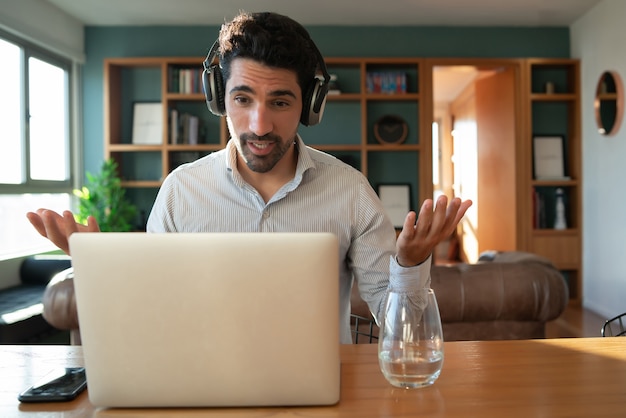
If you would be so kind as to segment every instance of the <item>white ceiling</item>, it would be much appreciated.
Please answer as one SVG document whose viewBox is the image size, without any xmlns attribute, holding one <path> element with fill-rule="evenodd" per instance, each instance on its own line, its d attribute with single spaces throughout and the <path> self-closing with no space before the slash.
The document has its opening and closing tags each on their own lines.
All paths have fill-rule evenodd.
<svg viewBox="0 0 626 418">
<path fill-rule="evenodd" d="M 479 76 L 480 72 L 476 67 L 470 66 L 439 66 L 433 68 L 433 97 L 435 104 L 444 104 L 452 101 L 472 82 Z"/>
<path fill-rule="evenodd" d="M 248 11 L 272 11 L 287 15 L 305 25 L 370 25 L 467 26 L 569 26 L 602 0 L 379 0 L 159 0 L 46 0 L 87 25 L 103 26 L 128 25 L 218 25 L 231 18 L 241 9 Z M 435 102 L 449 102 L 480 73 L 470 67 L 440 67 L 434 71 Z"/>
<path fill-rule="evenodd" d="M 404 25 L 459 26 L 569 26 L 601 0 L 386 0 L 166 0 L 46 0 L 88 25 L 218 25 L 231 18 L 241 9 L 248 11 L 272 11 L 287 15 L 306 25 Z"/>
</svg>

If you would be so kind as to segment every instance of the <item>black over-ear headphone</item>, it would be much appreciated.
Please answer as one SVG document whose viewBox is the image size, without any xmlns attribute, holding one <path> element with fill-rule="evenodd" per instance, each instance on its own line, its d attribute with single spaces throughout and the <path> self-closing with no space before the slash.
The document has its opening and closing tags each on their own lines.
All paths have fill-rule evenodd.
<svg viewBox="0 0 626 418">
<path fill-rule="evenodd" d="M 321 53 L 314 43 L 311 40 L 311 45 L 317 57 L 319 67 L 322 73 L 323 78 L 315 77 L 310 82 L 308 87 L 303 88 L 303 106 L 300 121 L 304 126 L 311 126 L 319 123 L 322 118 L 329 86 L 330 77 Z M 216 40 L 212 46 L 206 58 L 203 63 L 203 85 L 208 109 L 214 114 L 220 116 L 224 116 L 226 112 L 225 105 L 225 86 L 222 74 L 218 64 L 213 64 L 219 48 L 219 40 Z"/>
</svg>

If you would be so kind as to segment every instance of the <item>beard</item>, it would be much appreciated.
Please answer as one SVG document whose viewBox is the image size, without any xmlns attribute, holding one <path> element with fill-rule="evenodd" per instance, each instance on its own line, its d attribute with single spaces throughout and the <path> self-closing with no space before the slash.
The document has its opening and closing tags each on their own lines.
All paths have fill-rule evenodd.
<svg viewBox="0 0 626 418">
<path fill-rule="evenodd" d="M 295 141 L 295 138 L 288 141 L 283 141 L 279 135 L 268 134 L 261 137 L 250 133 L 244 133 L 239 136 L 237 144 L 239 153 L 245 162 L 248 168 L 253 171 L 259 173 L 265 173 L 271 171 L 275 166 L 284 156 Z M 272 151 L 264 155 L 259 155 L 251 150 L 248 141 L 261 143 L 273 146 Z"/>
</svg>

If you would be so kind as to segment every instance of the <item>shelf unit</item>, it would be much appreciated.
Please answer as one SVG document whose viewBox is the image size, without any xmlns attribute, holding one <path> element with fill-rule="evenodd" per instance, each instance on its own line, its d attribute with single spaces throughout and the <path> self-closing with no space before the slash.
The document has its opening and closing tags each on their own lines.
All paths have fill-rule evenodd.
<svg viewBox="0 0 626 418">
<path fill-rule="evenodd" d="M 532 197 L 519 200 L 527 203 L 520 226 L 526 239 L 526 250 L 550 258 L 562 272 L 568 283 L 571 303 L 580 304 L 582 300 L 582 241 L 581 160 L 580 65 L 577 59 L 526 59 L 524 85 L 528 130 L 525 134 L 526 141 L 519 159 L 527 174 L 525 178 L 527 186 L 521 191 Z M 533 158 L 534 154 L 533 143 L 534 136 L 559 136 L 564 139 L 563 156 L 566 179 L 551 180 L 539 179 L 534 178 Z M 556 189 L 564 190 L 567 227 L 561 230 L 554 229 Z M 554 88 L 553 92 L 547 93 L 546 83 L 551 83 Z M 543 222 L 537 220 L 541 215 Z"/>
<path fill-rule="evenodd" d="M 130 200 L 139 207 L 142 219 L 137 222 L 143 224 L 149 212 L 159 187 L 168 173 L 178 165 L 223 148 L 226 142 L 226 125 L 224 119 L 211 116 L 206 107 L 204 96 L 201 92 L 181 93 L 174 90 L 171 85 L 174 69 L 201 67 L 202 58 L 173 57 L 169 58 L 139 57 L 141 58 L 112 58 L 104 60 L 104 158 L 113 158 L 118 162 L 122 184 Z M 132 144 L 133 104 L 139 102 L 161 102 L 163 127 L 161 138 L 151 145 Z M 180 113 L 192 113 L 200 117 L 203 128 L 201 141 L 196 145 L 182 144 L 172 144 L 170 140 L 171 132 L 169 118 L 172 109 L 178 109 Z"/>
<path fill-rule="evenodd" d="M 164 57 L 160 58 L 107 58 L 104 63 L 105 93 L 105 158 L 114 158 L 118 162 L 123 186 L 144 213 L 148 212 L 158 189 L 166 175 L 178 165 L 223 148 L 228 140 L 225 118 L 217 118 L 207 110 L 203 92 L 179 93 L 172 87 L 174 70 L 200 67 L 203 58 L 183 57 Z M 393 183 L 409 184 L 411 189 L 411 209 L 417 209 L 418 202 L 432 194 L 432 185 L 427 184 L 430 178 L 430 155 L 420 142 L 421 132 L 420 81 L 421 59 L 329 58 L 327 61 L 329 72 L 337 75 L 341 94 L 329 94 L 322 124 L 310 127 L 301 127 L 300 134 L 308 145 L 335 155 L 363 172 L 374 186 Z M 163 102 L 163 131 L 160 143 L 152 145 L 132 144 L 132 104 L 138 102 L 156 102 Z M 197 145 L 183 144 L 172 144 L 170 118 L 172 109 L 199 117 L 204 130 Z M 373 127 L 377 119 L 388 114 L 400 115 L 408 124 L 408 138 L 401 144 L 380 144 L 375 138 Z M 367 93 L 367 74 L 373 72 L 398 72 L 406 75 L 406 92 L 394 94 Z"/>
<path fill-rule="evenodd" d="M 423 87 L 422 59 L 416 58 L 328 58 L 326 61 L 329 73 L 336 75 L 340 94 L 329 94 L 322 123 L 316 126 L 300 129 L 300 134 L 308 145 L 332 154 L 352 165 L 366 175 L 374 188 L 383 184 L 410 184 L 411 209 L 418 210 L 420 201 L 432 195 L 430 143 L 420 138 L 430 137 L 430 124 L 420 123 L 424 118 L 424 108 L 421 104 Z M 407 137 L 402 143 L 396 144 L 381 143 L 375 138 L 374 127 L 378 119 L 387 115 L 399 116 L 407 123 Z M 402 74 L 406 77 L 405 92 L 385 93 L 368 91 L 368 74 Z M 424 124 L 428 130 L 424 133 Z"/>
<path fill-rule="evenodd" d="M 120 163 L 123 186 L 127 188 L 158 188 L 164 178 L 174 167 L 178 153 L 190 153 L 205 154 L 222 148 L 225 144 L 225 124 L 223 120 L 207 116 L 204 94 L 200 93 L 180 93 L 171 91 L 170 86 L 172 69 L 196 67 L 201 60 L 197 58 L 117 58 L 105 60 L 104 68 L 105 158 L 114 157 Z M 132 143 L 132 104 L 138 102 L 161 102 L 164 125 L 159 143 L 152 145 L 138 145 Z M 182 112 L 191 112 L 202 117 L 202 123 L 205 128 L 205 134 L 200 144 L 171 144 L 169 118 L 171 109 L 178 109 Z M 144 165 L 142 159 L 147 160 Z"/>
<path fill-rule="evenodd" d="M 580 96 L 580 70 L 578 61 L 571 59 L 521 59 L 519 113 L 522 120 L 516 155 L 518 179 L 516 183 L 518 223 L 518 249 L 543 255 L 553 261 L 567 279 L 572 303 L 580 303 L 582 299 L 581 227 L 582 223 Z M 362 171 L 375 188 L 381 184 L 410 184 L 412 209 L 419 209 L 419 204 L 433 194 L 431 133 L 432 95 L 431 77 L 425 77 L 426 66 L 423 58 L 327 58 L 328 72 L 336 75 L 340 94 L 329 94 L 322 123 L 311 127 L 301 127 L 299 132 L 306 144 L 334 155 Z M 120 166 L 120 174 L 129 197 L 145 215 L 149 212 L 161 182 L 169 172 L 179 164 L 221 149 L 226 145 L 228 134 L 225 119 L 214 116 L 207 110 L 203 93 L 178 93 L 171 86 L 173 69 L 200 68 L 203 57 L 160 57 L 156 58 L 112 58 L 104 61 L 105 158 L 114 157 Z M 570 179 L 554 181 L 533 179 L 533 153 L 532 144 L 534 135 L 559 135 L 565 138 L 565 170 Z M 158 145 L 132 145 L 132 104 L 141 101 L 163 102 L 163 133 Z M 532 197 L 538 192 L 545 194 L 549 203 L 557 187 L 565 190 L 568 227 L 564 230 L 537 228 L 533 220 L 535 210 Z M 169 119 L 172 109 L 197 115 L 204 128 L 197 145 L 171 143 Z M 404 142 L 397 144 L 380 144 L 374 134 L 374 123 L 384 115 L 398 115 L 407 122 L 408 134 Z M 400 72 L 406 76 L 406 92 L 391 94 L 368 92 L 368 74 L 373 72 Z M 545 93 L 548 81 L 554 89 L 553 93 Z"/>
</svg>

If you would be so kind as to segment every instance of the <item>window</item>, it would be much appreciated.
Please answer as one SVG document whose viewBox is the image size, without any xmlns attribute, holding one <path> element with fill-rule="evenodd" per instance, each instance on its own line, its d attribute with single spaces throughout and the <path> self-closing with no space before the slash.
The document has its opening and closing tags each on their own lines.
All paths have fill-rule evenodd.
<svg viewBox="0 0 626 418">
<path fill-rule="evenodd" d="M 441 142 L 439 129 L 440 125 L 438 121 L 434 121 L 432 124 L 432 130 L 431 134 L 432 138 L 432 178 L 434 189 L 436 193 L 441 192 L 441 186 L 440 182 L 441 176 L 441 155 L 440 142 Z"/>
<path fill-rule="evenodd" d="M 71 62 L 48 53 L 27 43 L 0 32 L 0 54 L 2 61 L 0 68 L 0 142 L 0 238 L 0 259 L 39 252 L 55 248 L 47 240 L 39 236 L 27 220 L 25 213 L 43 207 L 61 211 L 70 208 L 72 185 L 70 138 L 70 90 Z"/>
</svg>

